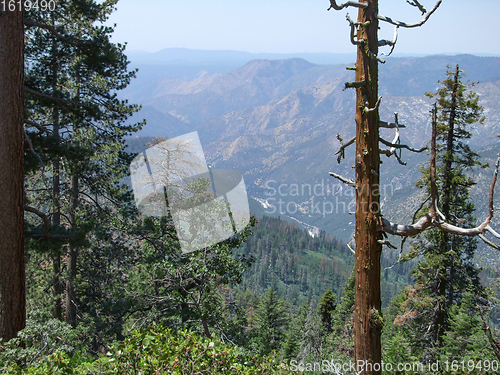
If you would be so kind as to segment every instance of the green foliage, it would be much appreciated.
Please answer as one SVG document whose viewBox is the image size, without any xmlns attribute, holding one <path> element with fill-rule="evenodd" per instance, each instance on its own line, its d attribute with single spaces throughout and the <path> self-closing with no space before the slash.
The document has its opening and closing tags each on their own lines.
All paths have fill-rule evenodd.
<svg viewBox="0 0 500 375">
<path fill-rule="evenodd" d="M 56 374 L 121 374 L 125 375 L 136 374 L 194 374 L 198 373 L 255 375 L 260 374 L 284 374 L 289 373 L 285 365 L 281 363 L 276 355 L 272 354 L 266 357 L 256 356 L 244 356 L 238 348 L 226 345 L 214 338 L 202 338 L 189 331 L 183 330 L 175 333 L 170 329 L 160 326 L 152 326 L 147 329 L 132 332 L 125 340 L 114 345 L 106 355 L 96 360 L 84 357 L 78 354 L 71 356 L 62 352 L 57 352 L 51 355 L 42 363 L 23 369 L 16 365 L 10 367 L 6 374 L 31 374 L 35 375 Z"/>
<path fill-rule="evenodd" d="M 484 299 L 485 293 L 479 279 L 479 270 L 475 264 L 474 257 L 477 246 L 476 239 L 472 237 L 453 235 L 434 228 L 425 232 L 424 239 L 416 242 L 411 253 L 413 257 L 421 255 L 423 258 L 413 272 L 414 286 L 405 288 L 405 298 L 400 305 L 402 309 L 397 320 L 413 334 L 411 341 L 412 354 L 420 357 L 427 361 L 435 360 L 444 344 L 444 335 L 452 328 L 450 315 L 455 306 L 460 306 L 466 289 L 469 284 L 473 285 L 476 294 Z M 475 182 L 465 173 L 476 165 L 483 166 L 478 159 L 478 155 L 470 149 L 466 141 L 471 137 L 470 126 L 476 123 L 480 124 L 484 121 L 482 108 L 478 103 L 478 96 L 469 89 L 474 86 L 462 84 L 462 74 L 457 64 L 455 69 L 449 68 L 446 79 L 436 93 L 429 93 L 428 97 L 437 97 L 436 105 L 437 113 L 437 159 L 436 164 L 439 195 L 439 208 L 448 223 L 461 227 L 473 227 L 476 221 L 473 215 L 474 207 L 469 198 L 469 190 Z M 426 189 L 430 195 L 430 172 L 428 168 L 422 168 L 423 176 L 417 185 Z M 423 206 L 423 212 L 429 208 Z"/>
<path fill-rule="evenodd" d="M 454 305 L 450 313 L 450 328 L 445 334 L 443 338 L 443 344 L 444 358 L 450 361 L 457 360 L 476 360 L 480 359 L 484 360 L 488 359 L 491 360 L 495 359 L 494 353 L 483 330 L 484 324 L 480 314 L 481 302 L 476 294 L 476 287 L 472 284 L 467 287 L 461 306 Z"/>
<path fill-rule="evenodd" d="M 296 309 L 292 315 L 293 319 L 290 324 L 285 337 L 283 345 L 283 354 L 285 358 L 289 359 L 293 359 L 298 357 L 300 353 L 303 348 L 304 338 L 304 329 L 307 321 L 309 308 L 309 304 L 305 303 Z"/>
<path fill-rule="evenodd" d="M 136 301 L 129 322 L 138 322 L 149 325 L 156 321 L 180 328 L 188 328 L 209 337 L 213 328 L 225 336 L 233 327 L 225 316 L 230 313 L 220 290 L 228 284 L 240 282 L 242 273 L 249 265 L 251 260 L 243 256 L 233 256 L 233 250 L 241 245 L 250 234 L 251 227 L 254 223 L 254 218 L 243 231 L 229 239 L 209 248 L 187 253 L 182 253 L 171 218 L 166 217 L 160 218 L 146 218 L 132 229 L 133 235 L 137 237 L 141 244 L 140 256 L 136 261 L 134 267 L 127 273 L 129 285 L 128 294 Z"/>
<path fill-rule="evenodd" d="M 332 319 L 332 312 L 335 310 L 337 298 L 335 294 L 331 290 L 327 290 L 320 298 L 318 306 L 318 314 L 320 315 L 322 323 L 328 331 L 331 331 Z"/>
<path fill-rule="evenodd" d="M 264 216 L 260 219 L 252 234 L 244 244 L 236 250 L 235 254 L 254 258 L 256 262 L 244 273 L 240 288 L 253 290 L 259 294 L 264 294 L 269 287 L 273 287 L 279 297 L 287 299 L 292 305 L 299 306 L 310 298 L 313 302 L 317 302 L 319 298 L 326 290 L 331 289 L 338 295 L 347 279 L 354 262 L 352 255 L 345 244 L 323 232 L 318 236 L 313 238 L 306 232 L 295 225 L 279 219 Z"/>
<path fill-rule="evenodd" d="M 278 350 L 285 335 L 288 324 L 289 318 L 285 301 L 278 298 L 276 293 L 271 286 L 263 296 L 255 312 L 255 318 L 257 327 L 257 340 L 258 346 L 254 348 L 262 354 L 266 355 L 275 350 Z"/>
<path fill-rule="evenodd" d="M 130 303 L 118 287 L 123 279 L 124 269 L 130 268 L 134 260 L 129 239 L 114 220 L 130 214 L 130 195 L 122 181 L 127 174 L 131 156 L 124 152 L 124 137 L 139 129 L 141 124 L 129 125 L 124 121 L 140 108 L 117 98 L 117 92 L 125 88 L 135 76 L 135 71 L 129 71 L 124 45 L 111 43 L 112 28 L 103 25 L 115 9 L 117 1 L 72 0 L 60 2 L 54 11 L 34 10 L 26 13 L 25 18 L 49 28 L 30 27 L 25 30 L 25 84 L 29 89 L 25 96 L 25 119 L 30 120 L 25 130 L 31 144 L 26 144 L 26 178 L 25 182 L 26 204 L 39 210 L 42 215 L 25 214 L 27 243 L 28 309 L 49 312 L 75 326 L 80 323 L 93 328 L 95 349 L 113 336 L 121 337 L 120 320 Z"/>
<path fill-rule="evenodd" d="M 5 371 L 8 366 L 18 363 L 22 363 L 30 365 L 45 361 L 45 357 L 52 355 L 57 352 L 61 352 L 72 354 L 83 350 L 85 344 L 81 337 L 87 334 L 86 330 L 81 327 L 74 329 L 69 325 L 56 319 L 44 316 L 38 311 L 33 311 L 27 318 L 25 329 L 19 332 L 18 337 L 13 339 L 6 343 L 0 342 L 0 371 Z"/>
<path fill-rule="evenodd" d="M 336 360 L 342 362 L 354 357 L 354 313 L 355 291 L 355 287 L 354 272 L 352 272 L 347 282 L 344 286 L 342 295 L 333 315 L 333 331 L 330 335 L 329 341 L 329 345 L 334 355 Z"/>
</svg>

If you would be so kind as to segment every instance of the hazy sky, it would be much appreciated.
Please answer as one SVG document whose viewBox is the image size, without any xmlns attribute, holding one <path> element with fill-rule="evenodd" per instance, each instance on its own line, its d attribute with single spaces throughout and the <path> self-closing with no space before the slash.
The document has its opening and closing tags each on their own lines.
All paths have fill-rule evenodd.
<svg viewBox="0 0 500 375">
<path fill-rule="evenodd" d="M 214 50 L 236 50 L 258 53 L 262 52 L 275 53 L 317 52 L 352 53 L 356 51 L 349 41 L 349 29 L 345 16 L 348 11 L 354 20 L 357 9 L 350 8 L 339 11 L 326 11 L 330 0 L 119 0 L 117 11 L 111 17 L 110 22 L 117 24 L 114 42 L 128 42 L 127 50 L 142 50 L 152 52 L 171 47 Z M 500 55 L 500 23 L 498 19 L 500 12 L 500 0 L 443 0 L 441 6 L 424 26 L 414 29 L 401 29 L 395 53 L 414 54 L 463 53 Z M 402 21 L 413 22 L 422 19 L 418 9 L 407 4 L 405 0 L 379 0 L 380 13 Z M 393 25 L 382 26 L 380 37 L 391 39 L 393 32 Z M 437 0 L 419 0 L 430 11 Z"/>
</svg>

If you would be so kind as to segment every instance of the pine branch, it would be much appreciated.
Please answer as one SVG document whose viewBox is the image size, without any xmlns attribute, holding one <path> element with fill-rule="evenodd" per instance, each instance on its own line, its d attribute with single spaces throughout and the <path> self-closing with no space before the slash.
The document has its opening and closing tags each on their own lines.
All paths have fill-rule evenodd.
<svg viewBox="0 0 500 375">
<path fill-rule="evenodd" d="M 55 97 L 29 88 L 25 86 L 24 89 L 25 93 L 26 93 L 43 98 L 53 101 L 57 102 L 64 105 L 76 105 L 74 102 L 67 100 Z"/>
<path fill-rule="evenodd" d="M 33 213 L 42 219 L 42 220 L 44 224 L 44 234 L 42 235 L 46 236 L 49 234 L 50 226 L 50 222 L 47 216 L 43 213 L 35 208 L 29 206 L 25 206 L 24 209 L 25 211 Z"/>
<path fill-rule="evenodd" d="M 42 125 L 30 120 L 24 119 L 24 124 L 27 125 L 32 126 L 36 128 L 42 132 L 46 133 L 50 135 L 52 132 L 48 129 L 47 129 Z"/>
<path fill-rule="evenodd" d="M 50 229 L 50 222 L 46 214 L 45 214 L 33 207 L 25 206 L 24 209 L 25 211 L 30 212 L 36 215 L 42 219 L 44 226 L 44 233 L 33 233 L 29 232 L 25 234 L 26 237 L 35 238 L 42 238 L 62 240 L 66 240 L 73 239 L 77 238 L 79 234 L 75 233 L 66 235 L 54 235 L 49 233 Z"/>
<path fill-rule="evenodd" d="M 31 29 L 29 28 L 35 27 L 43 29 L 48 31 L 54 36 L 61 41 L 68 44 L 77 45 L 81 44 L 81 41 L 77 39 L 73 38 L 66 37 L 58 32 L 54 27 L 49 25 L 40 23 L 30 19 L 24 19 L 24 24 L 26 27 L 25 31 L 26 30 Z"/>
</svg>

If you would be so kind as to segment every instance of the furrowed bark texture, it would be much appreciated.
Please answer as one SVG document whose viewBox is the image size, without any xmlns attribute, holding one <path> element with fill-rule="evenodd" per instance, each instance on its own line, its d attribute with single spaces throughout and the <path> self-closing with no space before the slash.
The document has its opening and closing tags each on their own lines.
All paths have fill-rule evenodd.
<svg viewBox="0 0 500 375">
<path fill-rule="evenodd" d="M 374 54 L 378 54 L 378 20 L 375 15 L 378 11 L 378 0 L 364 0 L 360 2 L 370 4 L 366 9 L 360 8 L 358 12 L 358 23 L 363 24 L 358 30 L 357 40 L 361 42 L 357 49 L 356 82 L 367 82 L 361 87 L 356 89 L 356 157 L 355 161 L 356 179 L 356 226 L 355 237 L 356 245 L 355 268 L 355 321 L 354 325 L 355 361 L 362 361 L 366 364 L 381 364 L 381 353 L 380 332 L 382 327 L 380 287 L 380 261 L 382 246 L 378 241 L 383 239 L 378 227 L 380 210 L 379 173 L 379 120 L 378 109 L 373 111 L 366 111 L 364 107 L 375 108 L 378 98 L 378 61 L 369 55 L 368 50 Z M 367 366 L 362 374 L 378 374 L 381 372 L 373 371 Z"/>
<path fill-rule="evenodd" d="M 17 11 L 12 12 L 8 11 L 0 15 L 0 198 L 0 337 L 6 341 L 17 336 L 17 333 L 25 327 L 25 273 L 24 250 L 24 200 L 23 187 L 24 173 L 23 166 L 24 162 L 23 113 L 23 81 L 24 59 L 23 18 L 22 13 Z"/>
</svg>

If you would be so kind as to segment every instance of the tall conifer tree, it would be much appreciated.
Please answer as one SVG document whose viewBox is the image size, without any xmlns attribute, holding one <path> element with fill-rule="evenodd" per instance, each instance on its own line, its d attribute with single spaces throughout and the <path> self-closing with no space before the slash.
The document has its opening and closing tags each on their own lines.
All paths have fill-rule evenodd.
<svg viewBox="0 0 500 375">
<path fill-rule="evenodd" d="M 108 0 L 100 3 L 92 0 L 72 0 L 60 2 L 55 10 L 27 12 L 25 21 L 26 93 L 25 113 L 31 152 L 27 154 L 27 184 L 26 197 L 32 212 L 40 217 L 28 216 L 28 236 L 37 239 L 29 243 L 30 254 L 34 257 L 49 253 L 53 271 L 53 313 L 56 318 L 65 320 L 73 326 L 77 324 L 77 311 L 80 304 L 76 292 L 78 257 L 83 256 L 92 264 L 89 257 L 79 252 L 83 244 L 90 257 L 109 260 L 99 252 L 106 251 L 95 246 L 100 238 L 107 237 L 115 246 L 117 241 L 110 234 L 109 222 L 111 214 L 118 216 L 118 211 L 127 194 L 120 180 L 127 174 L 131 158 L 124 150 L 124 137 L 140 127 L 128 125 L 124 122 L 138 107 L 117 98 L 117 91 L 126 87 L 135 74 L 127 69 L 128 62 L 124 52 L 125 46 L 110 41 L 113 28 L 102 26 L 116 6 L 117 0 Z M 115 265 L 120 263 L 117 255 L 113 255 Z M 86 266 L 78 268 L 83 272 L 90 271 Z M 91 283 L 85 283 L 86 294 Z"/>
<path fill-rule="evenodd" d="M 415 285 L 407 290 L 407 299 L 404 303 L 405 308 L 418 311 L 412 315 L 411 325 L 421 328 L 414 331 L 418 337 L 413 346 L 424 353 L 425 360 L 431 360 L 442 345 L 442 337 L 449 328 L 450 311 L 453 305 L 460 305 L 468 284 L 473 285 L 477 297 L 484 296 L 484 291 L 479 279 L 479 271 L 473 260 L 477 245 L 476 237 L 459 236 L 432 228 L 424 234 L 425 241 L 417 242 L 412 255 L 423 255 L 423 259 L 414 271 Z M 447 76 L 436 93 L 426 94 L 432 98 L 436 97 L 437 145 L 437 182 L 439 186 L 439 208 L 446 221 L 457 226 L 473 227 L 475 223 L 474 206 L 469 197 L 469 189 L 474 185 L 474 181 L 467 173 L 474 166 L 483 166 L 478 159 L 478 155 L 470 149 L 467 141 L 471 136 L 470 129 L 473 124 L 480 124 L 484 121 L 483 109 L 478 103 L 478 95 L 469 89 L 474 85 L 465 85 L 462 81 L 462 74 L 458 65 L 453 69 L 449 68 Z M 417 185 L 421 187 L 426 186 L 430 193 L 429 168 L 422 168 L 423 177 Z"/>
</svg>

